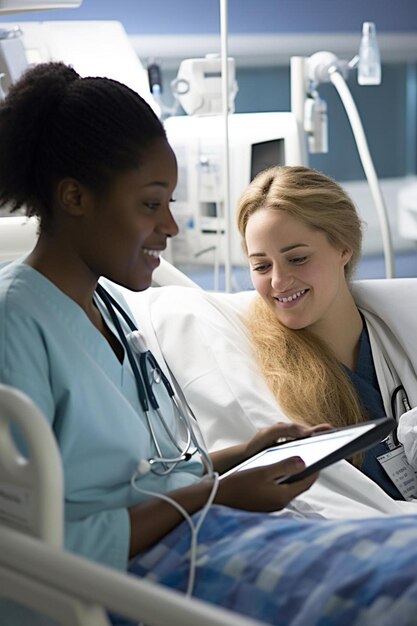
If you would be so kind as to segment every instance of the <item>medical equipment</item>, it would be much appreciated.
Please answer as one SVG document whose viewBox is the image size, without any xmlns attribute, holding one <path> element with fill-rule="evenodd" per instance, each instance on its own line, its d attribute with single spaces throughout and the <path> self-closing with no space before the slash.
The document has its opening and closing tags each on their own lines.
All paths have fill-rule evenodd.
<svg viewBox="0 0 417 626">
<path fill-rule="evenodd" d="M 102 286 L 98 284 L 96 292 L 105 305 L 110 315 L 126 353 L 134 375 L 141 407 L 146 417 L 148 427 L 158 456 L 140 461 L 138 467 L 138 475 L 143 475 L 150 471 L 161 476 L 171 473 L 181 462 L 190 460 L 195 453 L 200 452 L 206 463 L 210 477 L 213 473 L 211 460 L 204 448 L 199 442 L 195 434 L 191 419 L 195 420 L 183 397 L 177 398 L 169 381 L 146 344 L 144 337 L 138 330 L 134 322 L 115 299 Z M 170 400 L 176 418 L 186 433 L 186 441 L 183 447 L 179 446 L 167 424 L 152 388 L 154 384 L 159 385 L 161 382 Z M 164 430 L 176 452 L 176 456 L 171 458 L 163 455 L 150 414 L 151 410 L 157 415 Z M 131 331 L 127 337 L 123 331 L 116 310 L 127 324 Z M 138 355 L 139 367 L 133 352 Z"/>
<path fill-rule="evenodd" d="M 226 260 L 227 202 L 224 187 L 225 182 L 223 120 L 221 116 L 181 116 L 168 118 L 165 122 L 167 136 L 177 156 L 179 171 L 176 193 L 175 214 L 181 232 L 171 242 L 173 264 L 192 262 L 209 265 L 214 257 L 208 254 L 198 254 L 205 250 L 215 250 L 219 263 Z M 228 124 L 230 163 L 230 190 L 231 206 L 235 207 L 243 190 L 256 174 L 265 168 L 276 165 L 296 165 L 302 163 L 302 137 L 299 132 L 296 117 L 291 112 L 267 112 L 229 115 Z M 246 265 L 247 261 L 241 247 L 240 237 L 235 226 L 231 232 L 231 261 L 237 265 Z"/>
<path fill-rule="evenodd" d="M 411 407 L 409 403 L 408 396 L 404 387 L 401 383 L 393 391 L 391 397 L 391 415 L 396 421 L 397 426 L 392 433 L 392 437 L 395 445 L 399 445 L 400 442 L 398 436 L 398 427 L 401 415 L 405 412 L 411 411 Z M 400 405 L 398 402 L 399 399 Z"/>
<path fill-rule="evenodd" d="M 381 82 L 381 65 L 379 49 L 376 37 L 376 30 L 374 22 L 364 22 L 362 30 L 362 37 L 359 50 L 358 67 L 358 84 L 363 85 L 379 85 Z"/>
<path fill-rule="evenodd" d="M 363 33 L 359 53 L 351 61 L 341 60 L 333 53 L 326 51 L 320 51 L 307 58 L 294 56 L 291 60 L 291 72 L 292 90 L 291 94 L 292 110 L 296 116 L 299 124 L 307 133 L 309 146 L 312 152 L 327 151 L 327 112 L 318 94 L 317 88 L 320 83 L 331 82 L 336 89 L 342 101 L 349 119 L 363 167 L 373 198 L 377 212 L 382 236 L 387 279 L 395 275 L 392 238 L 385 204 L 358 111 L 345 79 L 349 71 L 358 66 L 358 83 L 365 85 L 379 84 L 381 75 L 379 53 L 376 41 L 375 24 L 366 21 L 363 26 Z"/>
<path fill-rule="evenodd" d="M 2 82 L 0 92 L 0 101 L 1 99 L 1 90 L 6 94 L 11 85 L 18 80 L 22 73 L 28 68 L 29 64 L 23 41 L 23 32 L 19 25 L 12 25 L 5 23 L 4 27 L 0 27 L 0 79 Z M 81 5 L 82 0 L 0 0 L 0 15 L 6 15 L 36 10 L 37 11 L 52 9 L 77 8 Z"/>
<path fill-rule="evenodd" d="M 214 289 L 218 288 L 219 281 L 218 270 L 220 263 L 224 263 L 226 291 L 232 291 L 232 264 L 245 265 L 246 263 L 232 215 L 241 192 L 256 174 L 267 167 L 280 164 L 294 165 L 304 162 L 303 141 L 297 121 L 292 113 L 231 114 L 231 99 L 235 90 L 234 67 L 228 53 L 228 0 L 220 0 L 220 64 L 217 60 L 214 84 L 209 80 L 200 79 L 201 90 L 208 92 L 208 85 L 215 84 L 217 92 L 221 86 L 221 104 L 216 105 L 222 115 L 212 116 L 199 116 L 199 110 L 209 112 L 211 107 L 190 105 L 189 111 L 196 114 L 190 117 L 170 117 L 165 122 L 168 138 L 176 153 L 179 167 L 179 186 L 176 192 L 176 207 L 175 216 L 180 226 L 180 234 L 172 243 L 170 250 L 174 264 L 187 262 L 208 263 L 214 262 Z M 192 64 L 191 68 L 201 73 L 204 64 Z"/>
<path fill-rule="evenodd" d="M 168 137 L 177 155 L 179 166 L 179 197 L 175 208 L 181 234 L 172 243 L 171 258 L 174 263 L 214 264 L 214 289 L 218 284 L 218 267 L 221 262 L 225 264 L 226 290 L 230 292 L 231 266 L 245 263 L 238 236 L 231 216 L 240 194 L 256 173 L 256 168 L 245 167 L 247 144 L 252 145 L 251 130 L 259 127 L 257 117 L 265 114 L 248 114 L 239 132 L 235 133 L 233 127 L 238 124 L 239 115 L 229 115 L 230 81 L 228 77 L 227 49 L 227 0 L 220 1 L 221 12 L 222 67 L 223 89 L 223 114 L 214 122 L 208 118 L 197 121 L 186 118 L 170 117 L 166 122 Z M 358 79 L 361 84 L 376 84 L 380 76 L 380 65 L 374 24 L 366 22 L 363 26 L 363 33 L 359 54 L 349 62 L 340 60 L 331 52 L 319 52 L 308 58 L 296 57 L 291 58 L 291 113 L 295 118 L 295 134 L 285 142 L 285 153 L 265 160 L 264 167 L 283 164 L 308 164 L 306 142 L 311 153 L 328 152 L 327 105 L 320 95 L 318 87 L 321 82 L 332 82 L 339 93 L 349 118 L 377 213 L 383 242 L 387 277 L 394 276 L 394 261 L 392 241 L 386 208 L 357 109 L 344 79 L 350 69 L 358 66 Z M 270 136 L 263 141 L 273 143 L 278 125 L 271 120 L 269 127 Z M 296 160 L 292 162 L 288 147 L 291 141 L 297 154 Z M 198 113 L 197 109 L 189 107 L 188 113 Z M 284 113 L 275 113 L 278 119 Z M 214 136 L 219 146 L 214 146 Z"/>
<path fill-rule="evenodd" d="M 221 67 L 220 55 L 210 54 L 203 58 L 196 58 L 186 59 L 181 62 L 176 79 L 171 84 L 173 91 L 177 96 L 182 107 L 188 115 L 220 115 L 222 110 Z M 234 102 L 238 89 L 235 77 L 235 59 L 228 57 L 228 109 L 230 113 L 234 113 Z"/>
</svg>

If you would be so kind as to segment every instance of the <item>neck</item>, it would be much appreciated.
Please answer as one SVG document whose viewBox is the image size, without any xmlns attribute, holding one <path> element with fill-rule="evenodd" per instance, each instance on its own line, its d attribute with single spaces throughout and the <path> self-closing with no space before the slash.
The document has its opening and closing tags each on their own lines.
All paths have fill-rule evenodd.
<svg viewBox="0 0 417 626">
<path fill-rule="evenodd" d="M 92 319 L 97 317 L 97 312 L 93 304 L 93 295 L 98 279 L 71 247 L 66 246 L 62 241 L 57 242 L 45 235 L 41 235 L 35 247 L 25 260 L 26 264 L 32 267 L 42 274 L 64 293 L 78 304 L 87 314 Z"/>
<path fill-rule="evenodd" d="M 92 323 L 106 339 L 115 353 L 119 361 L 123 363 L 124 351 L 119 341 L 107 326 L 99 310 L 94 303 L 93 296 L 99 277 L 95 275 L 77 253 L 75 248 L 67 245 L 62 241 L 55 242 L 55 240 L 45 235 L 41 235 L 33 251 L 25 260 L 26 264 L 32 267 L 42 274 L 64 293 L 82 308 Z"/>
<path fill-rule="evenodd" d="M 311 332 L 325 342 L 336 358 L 340 362 L 352 370 L 356 369 L 360 338 L 363 327 L 362 319 L 351 294 L 348 288 L 344 297 L 339 299 L 337 309 L 326 319 L 322 320 L 310 328 Z"/>
</svg>

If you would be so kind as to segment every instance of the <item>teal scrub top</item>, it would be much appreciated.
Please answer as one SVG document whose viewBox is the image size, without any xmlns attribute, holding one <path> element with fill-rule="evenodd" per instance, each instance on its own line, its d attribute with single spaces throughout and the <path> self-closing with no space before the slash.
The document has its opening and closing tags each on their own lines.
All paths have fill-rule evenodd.
<svg viewBox="0 0 417 626">
<path fill-rule="evenodd" d="M 135 381 L 126 353 L 121 364 L 106 339 L 92 324 L 83 309 L 36 270 L 18 261 L 0 269 L 0 382 L 21 389 L 37 404 L 51 425 L 61 452 L 64 473 L 65 511 L 65 547 L 71 551 L 118 569 L 126 569 L 128 561 L 130 530 L 127 508 L 150 497 L 136 492 L 131 485 L 131 478 L 139 461 L 157 455 L 139 401 Z M 163 493 L 198 482 L 203 472 L 200 456 L 196 455 L 191 460 L 181 463 L 165 478 L 150 473 L 140 478 L 136 484 L 142 489 Z M 176 423 L 170 400 L 161 385 L 154 385 L 162 412 L 174 431 Z M 157 418 L 152 416 L 164 457 L 177 457 L 178 453 L 167 438 Z M 118 337 L 106 308 L 98 298 L 96 303 L 113 333 Z M 104 285 L 130 315 L 127 305 L 115 288 Z M 126 324 L 120 320 L 126 333 L 130 332 Z"/>
<path fill-rule="evenodd" d="M 370 344 L 369 335 L 365 320 L 362 315 L 363 327 L 360 339 L 359 351 L 356 370 L 353 371 L 344 366 L 344 368 L 355 388 L 362 404 L 370 419 L 377 419 L 385 416 L 385 411 L 376 373 Z M 396 500 L 404 500 L 404 498 L 378 461 L 378 456 L 387 453 L 389 449 L 385 440 L 365 452 L 363 461 L 360 470 L 375 482 L 390 496 Z"/>
</svg>

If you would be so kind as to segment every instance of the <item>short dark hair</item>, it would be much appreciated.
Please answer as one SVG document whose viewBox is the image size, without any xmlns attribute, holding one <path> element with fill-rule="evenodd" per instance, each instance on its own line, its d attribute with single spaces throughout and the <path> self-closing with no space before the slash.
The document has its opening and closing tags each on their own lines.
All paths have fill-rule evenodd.
<svg viewBox="0 0 417 626">
<path fill-rule="evenodd" d="M 163 125 L 145 100 L 130 88 L 112 79 L 91 77 L 83 78 L 71 67 L 59 62 L 38 65 L 26 71 L 19 81 L 11 87 L 7 96 L 0 106 L 0 207 L 9 205 L 12 212 L 24 206 L 28 216 L 38 216 L 42 229 L 48 228 L 52 222 L 51 203 L 54 186 L 63 177 L 71 177 L 98 191 L 105 191 L 115 175 L 140 165 L 149 146 L 157 139 L 167 139 Z"/>
</svg>

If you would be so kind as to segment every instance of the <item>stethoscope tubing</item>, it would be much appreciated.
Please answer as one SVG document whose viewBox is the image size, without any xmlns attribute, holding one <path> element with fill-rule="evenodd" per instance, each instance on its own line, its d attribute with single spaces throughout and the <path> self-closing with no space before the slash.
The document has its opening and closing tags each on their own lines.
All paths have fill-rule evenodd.
<svg viewBox="0 0 417 626">
<path fill-rule="evenodd" d="M 152 472 L 163 477 L 172 472 L 180 462 L 188 460 L 198 451 L 202 453 L 204 458 L 208 457 L 200 447 L 193 431 L 189 416 L 189 407 L 182 402 L 180 407 L 171 384 L 160 367 L 156 359 L 149 349 L 139 354 L 139 360 L 135 357 L 117 315 L 116 309 L 132 332 L 138 332 L 136 325 L 120 304 L 98 283 L 96 290 L 97 294 L 104 303 L 109 313 L 129 360 L 134 376 L 137 388 L 139 400 L 144 413 L 151 437 L 157 453 L 158 457 L 148 459 Z M 184 425 L 187 435 L 187 440 L 183 449 L 179 446 L 167 424 L 152 389 L 152 385 L 155 380 L 151 382 L 147 366 L 148 362 L 153 372 L 157 372 L 170 399 L 177 419 Z M 163 456 L 150 415 L 150 405 L 156 413 L 170 441 L 179 453 L 179 457 L 169 458 Z M 195 450 L 190 453 L 192 442 L 195 446 Z M 158 469 L 156 465 L 160 466 L 164 469 Z"/>
<path fill-rule="evenodd" d="M 391 412 L 398 425 L 398 421 L 396 404 L 397 396 L 402 392 L 402 396 L 401 401 L 403 405 L 405 413 L 406 412 L 412 409 L 409 403 L 407 394 L 403 385 L 399 384 L 394 390 L 391 395 Z M 397 428 L 392 432 L 392 437 L 393 441 L 396 446 L 400 445 L 397 433 Z"/>
</svg>

